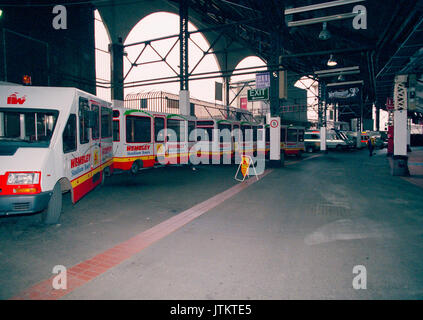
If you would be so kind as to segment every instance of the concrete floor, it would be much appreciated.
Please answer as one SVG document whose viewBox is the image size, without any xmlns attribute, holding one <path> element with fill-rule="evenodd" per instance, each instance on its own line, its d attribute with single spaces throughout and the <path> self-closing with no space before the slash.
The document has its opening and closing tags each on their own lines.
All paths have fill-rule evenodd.
<svg viewBox="0 0 423 320">
<path fill-rule="evenodd" d="M 388 161 L 383 151 L 370 158 L 364 150 L 350 153 L 334 152 L 274 170 L 265 177 L 174 232 L 66 295 L 61 299 L 423 299 L 423 194 L 421 188 L 401 178 L 391 176 Z M 167 168 L 145 171 L 133 179 L 123 175 L 111 177 L 104 187 L 95 190 L 74 206 L 65 198 L 65 211 L 60 225 L 45 227 L 38 222 L 39 215 L 0 219 L 0 299 L 8 299 L 40 281 L 52 277 L 52 267 L 59 264 L 70 267 L 124 241 L 237 184 L 233 178 L 236 168 L 229 166 L 207 166 L 195 171 L 185 168 Z M 355 275 L 351 272 L 356 265 L 364 265 L 367 270 L 367 290 L 355 290 L 351 284 Z"/>
</svg>

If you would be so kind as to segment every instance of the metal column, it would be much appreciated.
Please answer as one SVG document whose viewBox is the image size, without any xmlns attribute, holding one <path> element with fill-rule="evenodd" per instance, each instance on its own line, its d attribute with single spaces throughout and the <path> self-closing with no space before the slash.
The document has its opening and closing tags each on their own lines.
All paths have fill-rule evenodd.
<svg viewBox="0 0 423 320">
<path fill-rule="evenodd" d="M 376 104 L 376 120 L 375 118 L 376 122 L 376 131 L 380 132 L 380 104 L 378 104 L 380 103 Z"/>
<path fill-rule="evenodd" d="M 393 161 L 392 174 L 396 176 L 407 176 L 409 175 L 407 151 L 407 111 L 408 107 L 407 96 L 407 75 L 398 75 L 395 77 L 394 96 L 394 152 Z"/>
<path fill-rule="evenodd" d="M 188 90 L 188 79 L 189 75 L 188 70 L 188 42 L 189 38 L 188 27 L 188 5 L 187 0 L 180 0 L 179 12 L 180 18 L 180 32 L 179 36 L 180 44 L 180 90 Z"/>
<path fill-rule="evenodd" d="M 327 117 L 326 112 L 327 114 L 326 105 L 326 97 L 325 99 L 326 93 L 326 84 L 321 81 L 319 81 L 318 90 L 318 121 L 320 132 L 320 150 L 326 152 L 327 152 L 326 143 L 326 123 Z"/>
<path fill-rule="evenodd" d="M 187 0 L 181 0 L 179 9 L 180 19 L 180 32 L 179 36 L 180 46 L 180 86 L 179 103 L 180 111 L 182 115 L 191 115 L 190 100 L 190 95 L 188 87 L 189 80 L 188 65 L 188 42 L 189 38 L 188 25 L 189 18 L 188 17 L 188 4 Z"/>
<path fill-rule="evenodd" d="M 270 98 L 269 96 L 270 104 L 270 111 L 272 116 L 279 116 L 280 103 L 279 96 L 279 71 L 278 71 L 280 47 L 280 34 L 277 32 L 272 32 L 272 49 L 273 55 L 269 58 L 270 66 L 269 70 L 270 76 Z"/>
<path fill-rule="evenodd" d="M 111 59 L 111 98 L 113 103 L 117 106 L 123 106 L 124 97 L 123 88 L 123 48 L 122 41 L 119 37 L 119 43 L 114 43 L 110 45 Z"/>
</svg>

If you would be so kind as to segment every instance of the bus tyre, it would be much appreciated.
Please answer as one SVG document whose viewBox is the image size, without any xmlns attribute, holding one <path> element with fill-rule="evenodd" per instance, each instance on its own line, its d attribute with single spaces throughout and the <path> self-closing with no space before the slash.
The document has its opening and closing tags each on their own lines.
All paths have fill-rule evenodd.
<svg viewBox="0 0 423 320">
<path fill-rule="evenodd" d="M 110 176 L 110 168 L 108 167 L 106 168 L 102 171 L 101 187 L 102 186 L 104 186 L 106 178 L 106 176 Z"/>
<path fill-rule="evenodd" d="M 138 172 L 140 168 L 140 165 L 138 160 L 136 161 L 134 161 L 130 169 L 130 173 L 133 175 L 136 175 Z"/>
<path fill-rule="evenodd" d="M 285 166 L 285 153 L 284 150 L 281 154 L 280 162 L 280 166 L 283 167 Z"/>
<path fill-rule="evenodd" d="M 47 208 L 43 211 L 41 215 L 41 219 L 43 223 L 49 225 L 58 223 L 59 221 L 62 209 L 62 193 L 61 186 L 59 182 L 58 181 L 54 187 L 50 200 L 49 200 Z"/>
</svg>

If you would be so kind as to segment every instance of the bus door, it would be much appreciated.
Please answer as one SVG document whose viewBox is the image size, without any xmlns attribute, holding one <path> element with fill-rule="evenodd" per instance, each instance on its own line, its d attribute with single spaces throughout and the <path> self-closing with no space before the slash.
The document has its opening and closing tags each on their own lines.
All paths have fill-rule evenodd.
<svg viewBox="0 0 423 320">
<path fill-rule="evenodd" d="M 241 149 L 241 154 L 245 155 L 249 155 L 252 156 L 253 150 L 253 133 L 252 126 L 250 125 L 241 125 L 242 138 Z"/>
<path fill-rule="evenodd" d="M 101 106 L 100 111 L 101 120 L 100 137 L 100 151 L 101 155 L 100 164 L 105 166 L 104 167 L 101 174 L 103 175 L 105 170 L 110 174 L 110 169 L 108 165 L 110 161 L 113 157 L 113 144 L 112 113 L 112 109 L 108 107 Z"/>
<path fill-rule="evenodd" d="M 63 139 L 64 159 L 66 164 L 70 162 L 70 171 L 68 176 L 71 182 L 73 190 L 72 195 L 72 201 L 75 203 L 84 195 L 92 189 L 91 179 L 85 179 L 86 175 L 88 175 L 92 167 L 91 161 L 92 161 L 90 133 L 90 109 L 88 99 L 79 96 L 77 111 L 77 119 L 71 112 L 63 134 Z M 76 141 L 74 146 L 72 143 L 75 137 Z"/>
<path fill-rule="evenodd" d="M 210 159 L 212 158 L 214 135 L 215 122 L 212 120 L 197 120 L 197 145 L 201 151 L 197 153 L 197 157 L 201 157 L 205 156 Z"/>
<path fill-rule="evenodd" d="M 285 126 L 281 126 L 281 138 L 280 136 L 281 142 L 281 152 L 285 152 L 285 151 L 287 147 L 287 127 Z"/>
<path fill-rule="evenodd" d="M 296 128 L 287 128 L 287 139 L 285 153 L 288 154 L 297 154 L 299 151 L 297 146 L 298 142 L 298 132 Z"/>
<path fill-rule="evenodd" d="M 185 135 L 186 137 L 185 131 L 186 133 L 185 126 L 186 124 L 184 120 L 172 118 L 167 120 L 166 131 L 167 138 L 166 149 L 168 153 L 168 159 L 167 164 L 177 164 L 181 163 L 181 156 L 184 156 L 184 152 L 186 152 L 186 142 Z"/>
<path fill-rule="evenodd" d="M 155 162 L 161 164 L 165 164 L 165 156 L 166 152 L 165 143 L 165 123 L 166 123 L 164 115 L 154 115 L 154 148 Z"/>
<path fill-rule="evenodd" d="M 305 129 L 301 129 L 303 128 L 299 129 L 298 130 L 298 147 L 300 150 L 301 151 L 305 151 L 304 136 Z"/>
<path fill-rule="evenodd" d="M 231 136 L 232 129 L 232 125 L 229 123 L 220 123 L 217 125 L 218 131 L 218 136 L 217 138 L 219 139 L 217 148 L 219 153 L 218 155 L 220 159 L 219 159 L 221 163 L 226 164 L 231 162 L 232 140 L 232 134 Z"/>
<path fill-rule="evenodd" d="M 241 136 L 240 126 L 237 122 L 236 124 L 233 124 L 232 133 L 232 139 L 233 143 L 232 148 L 233 152 L 233 156 L 236 160 L 238 156 L 239 158 L 240 152 L 240 134 Z"/>
<path fill-rule="evenodd" d="M 101 181 L 101 177 L 100 170 L 96 170 L 101 164 L 101 149 L 100 126 L 100 108 L 99 103 L 94 101 L 90 101 L 91 119 L 92 123 L 91 124 L 91 140 L 90 144 L 91 152 L 91 170 L 93 170 L 92 175 L 92 187 L 97 186 Z"/>
<path fill-rule="evenodd" d="M 189 158 L 197 140 L 196 134 L 195 129 L 196 131 L 196 122 L 193 120 L 189 120 L 188 123 L 187 139 L 188 143 L 188 156 Z"/>
</svg>

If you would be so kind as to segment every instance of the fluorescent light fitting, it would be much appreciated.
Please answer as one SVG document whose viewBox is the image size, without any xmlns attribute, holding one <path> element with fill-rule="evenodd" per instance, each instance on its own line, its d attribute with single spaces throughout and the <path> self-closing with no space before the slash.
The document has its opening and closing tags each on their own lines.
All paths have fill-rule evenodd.
<svg viewBox="0 0 423 320">
<path fill-rule="evenodd" d="M 350 71 L 359 70 L 359 66 L 354 66 L 350 67 L 346 67 L 333 69 L 329 69 L 316 71 L 313 73 L 318 75 L 321 74 L 330 73 L 339 72 Z"/>
<path fill-rule="evenodd" d="M 320 23 L 330 21 L 347 19 L 352 18 L 353 18 L 359 13 L 349 12 L 348 13 L 338 14 L 330 16 L 317 17 L 315 18 L 308 19 L 288 22 L 288 27 L 293 27 L 312 24 Z"/>
<path fill-rule="evenodd" d="M 286 15 L 315 10 L 327 8 L 337 6 L 345 5 L 364 1 L 366 0 L 338 0 L 334 1 L 316 4 L 301 7 L 285 9 L 284 13 Z"/>
<path fill-rule="evenodd" d="M 332 77 L 338 76 L 341 75 L 347 75 L 358 74 L 361 72 L 358 70 L 354 71 L 340 72 L 331 73 L 327 73 L 319 75 L 318 76 L 319 78 Z"/>
<path fill-rule="evenodd" d="M 325 86 L 329 87 L 345 85 L 363 84 L 364 84 L 364 81 L 363 80 L 359 80 L 357 81 L 352 81 L 342 82 L 330 83 Z"/>
</svg>

